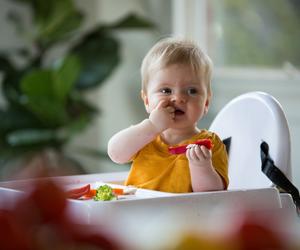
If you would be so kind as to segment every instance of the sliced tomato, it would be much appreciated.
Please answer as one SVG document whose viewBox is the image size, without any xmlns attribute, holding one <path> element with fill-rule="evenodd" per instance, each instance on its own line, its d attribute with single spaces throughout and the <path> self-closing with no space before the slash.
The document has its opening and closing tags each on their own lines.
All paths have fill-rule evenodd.
<svg viewBox="0 0 300 250">
<path fill-rule="evenodd" d="M 89 193 L 90 191 L 90 184 L 88 184 L 82 187 L 69 190 L 66 192 L 67 198 L 76 199 L 77 199 Z"/>
<path fill-rule="evenodd" d="M 96 189 L 90 189 L 90 191 L 82 197 L 82 199 L 87 200 L 87 199 L 91 199 L 96 195 L 97 191 Z"/>
</svg>

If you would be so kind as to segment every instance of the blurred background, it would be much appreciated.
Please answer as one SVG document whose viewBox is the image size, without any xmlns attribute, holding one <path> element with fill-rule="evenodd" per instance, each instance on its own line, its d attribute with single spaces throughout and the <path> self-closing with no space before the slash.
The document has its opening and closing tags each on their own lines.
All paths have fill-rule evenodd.
<svg viewBox="0 0 300 250">
<path fill-rule="evenodd" d="M 215 67 L 213 81 L 213 101 L 209 113 L 198 125 L 202 128 L 208 128 L 213 119 L 223 106 L 236 96 L 249 91 L 264 91 L 273 95 L 282 105 L 289 122 L 292 142 L 292 166 L 294 183 L 300 188 L 300 155 L 297 151 L 300 147 L 300 113 L 298 112 L 300 91 L 300 46 L 300 2 L 296 0 L 164 0 L 91 0 L 87 1 L 57 0 L 50 1 L 36 0 L 0 0 L 0 85 L 0 180 L 14 178 L 26 168 L 41 168 L 45 166 L 55 169 L 62 174 L 72 174 L 110 172 L 128 169 L 128 165 L 120 166 L 112 163 L 106 156 L 106 146 L 109 139 L 116 132 L 140 121 L 147 116 L 140 98 L 140 64 L 146 52 L 160 38 L 171 35 L 182 36 L 195 39 L 214 61 Z"/>
</svg>

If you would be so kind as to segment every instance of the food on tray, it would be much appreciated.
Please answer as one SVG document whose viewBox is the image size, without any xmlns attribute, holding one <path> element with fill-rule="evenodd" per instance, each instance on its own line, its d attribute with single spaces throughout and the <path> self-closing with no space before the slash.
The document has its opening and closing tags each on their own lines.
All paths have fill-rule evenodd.
<svg viewBox="0 0 300 250">
<path fill-rule="evenodd" d="M 184 145 L 172 147 L 169 147 L 168 149 L 171 154 L 182 154 L 186 152 L 188 144 Z M 190 144 L 193 144 L 202 145 L 209 149 L 211 149 L 213 146 L 213 144 L 211 140 L 209 139 L 201 139 L 196 141 Z"/>
<path fill-rule="evenodd" d="M 95 189 L 90 189 L 90 191 L 86 194 L 81 197 L 83 199 L 92 199 L 96 194 L 97 190 Z"/>
<path fill-rule="evenodd" d="M 69 190 L 66 192 L 67 198 L 84 200 L 93 199 L 96 201 L 103 200 L 101 201 L 113 200 L 117 199 L 119 195 L 120 196 L 130 195 L 134 195 L 137 190 L 137 188 L 132 186 L 128 186 L 124 188 L 114 188 L 106 184 L 102 185 L 101 185 L 96 189 L 91 189 L 91 185 L 87 183 L 87 185 Z"/>
<path fill-rule="evenodd" d="M 105 185 L 100 186 L 96 191 L 96 195 L 94 196 L 94 200 L 97 201 L 105 201 L 116 200 L 117 198 L 116 194 L 113 191 L 112 187 L 109 187 L 111 186 L 105 184 Z"/>
<path fill-rule="evenodd" d="M 124 189 L 120 188 L 112 188 L 112 192 L 116 195 L 124 195 Z"/>
<path fill-rule="evenodd" d="M 79 188 L 72 189 L 67 191 L 66 194 L 67 198 L 76 199 L 80 198 L 85 195 L 87 195 L 90 191 L 90 184 L 88 184 L 84 186 Z"/>
</svg>

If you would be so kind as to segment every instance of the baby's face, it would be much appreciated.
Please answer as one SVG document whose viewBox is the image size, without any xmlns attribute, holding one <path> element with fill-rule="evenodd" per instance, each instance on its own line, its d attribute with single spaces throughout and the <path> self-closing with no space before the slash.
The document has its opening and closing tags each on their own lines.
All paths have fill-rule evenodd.
<svg viewBox="0 0 300 250">
<path fill-rule="evenodd" d="M 174 64 L 160 70 L 151 75 L 148 83 L 147 90 L 143 98 L 148 114 L 157 106 L 160 101 L 165 100 L 169 103 L 169 106 L 175 107 L 175 125 L 180 126 L 190 125 L 194 126 L 203 116 L 208 110 L 210 98 L 206 83 L 199 76 L 195 75 L 193 71 L 189 66 L 180 64 Z"/>
</svg>

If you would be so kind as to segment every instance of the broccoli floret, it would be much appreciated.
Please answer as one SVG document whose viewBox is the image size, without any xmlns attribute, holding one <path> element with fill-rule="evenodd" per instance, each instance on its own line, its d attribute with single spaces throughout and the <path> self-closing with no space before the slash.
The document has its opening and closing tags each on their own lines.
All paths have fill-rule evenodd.
<svg viewBox="0 0 300 250">
<path fill-rule="evenodd" d="M 95 201 L 106 201 L 115 200 L 118 198 L 114 195 L 113 190 L 110 186 L 106 185 L 102 185 L 96 190 L 96 194 L 94 198 Z"/>
</svg>

